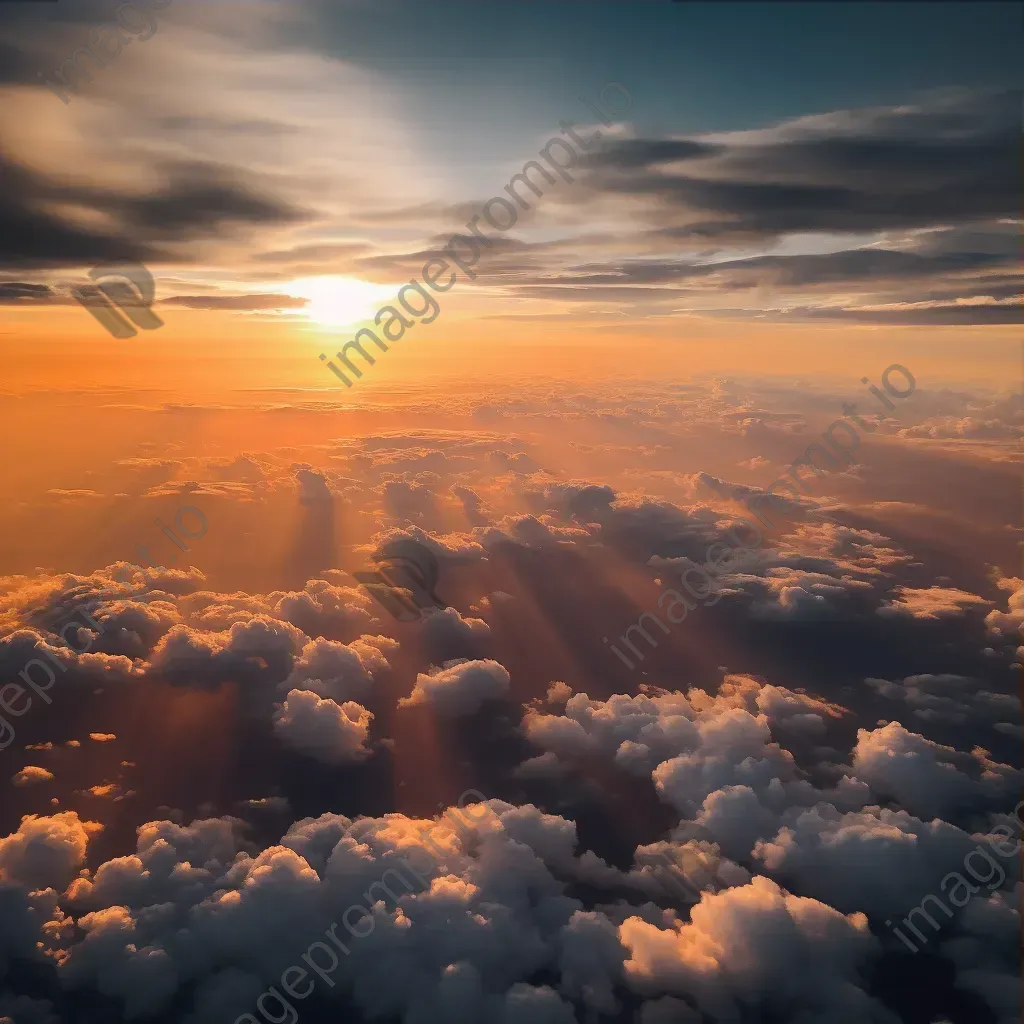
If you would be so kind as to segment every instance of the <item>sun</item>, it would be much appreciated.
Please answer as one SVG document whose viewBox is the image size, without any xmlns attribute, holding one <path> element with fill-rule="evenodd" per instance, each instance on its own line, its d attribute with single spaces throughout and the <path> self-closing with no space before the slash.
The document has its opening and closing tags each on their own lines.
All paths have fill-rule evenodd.
<svg viewBox="0 0 1024 1024">
<path fill-rule="evenodd" d="M 298 280 L 289 288 L 289 292 L 307 298 L 309 302 L 303 313 L 322 326 L 337 328 L 347 327 L 372 318 L 391 293 L 391 289 L 356 278 L 343 276 L 320 276 Z"/>
</svg>

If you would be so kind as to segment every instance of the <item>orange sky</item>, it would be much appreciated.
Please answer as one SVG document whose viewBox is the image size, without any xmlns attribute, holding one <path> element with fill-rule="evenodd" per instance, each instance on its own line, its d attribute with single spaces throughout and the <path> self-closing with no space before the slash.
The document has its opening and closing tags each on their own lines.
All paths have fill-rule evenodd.
<svg viewBox="0 0 1024 1024">
<path fill-rule="evenodd" d="M 644 328 L 616 328 L 581 318 L 562 324 L 442 316 L 433 324 L 415 326 L 348 390 L 328 372 L 318 358 L 321 351 L 331 356 L 352 334 L 243 314 L 159 308 L 165 327 L 124 340 L 111 339 L 79 306 L 20 310 L 0 307 L 0 333 L 5 359 L 5 389 L 14 393 L 53 388 L 152 388 L 180 395 L 222 394 L 225 401 L 245 401 L 236 391 L 252 388 L 337 388 L 330 397 L 357 403 L 379 384 L 500 376 L 566 379 L 687 379 L 691 375 L 788 375 L 847 378 L 854 382 L 898 361 L 932 381 L 982 381 L 992 386 L 1012 386 L 1021 373 L 1018 327 L 910 327 L 734 322 L 690 316 L 652 322 Z"/>
</svg>

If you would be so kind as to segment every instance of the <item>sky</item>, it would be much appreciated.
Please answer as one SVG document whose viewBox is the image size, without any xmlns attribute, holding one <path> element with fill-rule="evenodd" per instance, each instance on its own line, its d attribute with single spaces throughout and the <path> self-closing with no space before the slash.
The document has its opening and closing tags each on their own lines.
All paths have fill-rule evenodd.
<svg viewBox="0 0 1024 1024">
<path fill-rule="evenodd" d="M 0 1023 L 320 1024 L 1009 1024 L 1020 1020 L 1022 539 L 1021 4 L 322 0 L 63 0 L 0 5 L 0 627 Z"/>
<path fill-rule="evenodd" d="M 892 338 L 944 378 L 1000 380 L 1015 372 L 1018 87 L 1017 8 L 1012 4 L 520 4 L 506 12 L 478 3 L 176 3 L 124 18 L 138 30 L 103 37 L 114 56 L 86 82 L 70 69 L 70 93 L 57 80 L 60 65 L 112 15 L 102 4 L 16 5 L 5 11 L 5 251 L 0 255 L 6 339 L 13 337 L 15 387 L 33 387 L 49 362 L 87 339 L 97 352 L 88 379 L 161 380 L 185 390 L 275 379 L 306 388 L 338 386 L 319 354 L 348 339 L 413 273 L 496 194 L 569 121 L 585 139 L 600 126 L 591 103 L 611 81 L 627 89 L 629 110 L 608 120 L 591 152 L 555 157 L 582 160 L 570 183 L 558 176 L 508 231 L 484 227 L 500 244 L 444 298 L 443 312 L 373 374 L 391 380 L 510 363 L 557 376 L 577 371 L 576 346 L 583 340 L 606 376 L 630 348 L 629 376 L 696 359 L 704 370 L 791 369 L 813 356 L 837 371 L 855 349 Z M 68 293 L 98 263 L 141 260 L 155 276 L 156 308 L 167 326 L 124 362 L 98 323 L 84 318 Z M 240 335 L 261 353 L 248 361 Z"/>
</svg>

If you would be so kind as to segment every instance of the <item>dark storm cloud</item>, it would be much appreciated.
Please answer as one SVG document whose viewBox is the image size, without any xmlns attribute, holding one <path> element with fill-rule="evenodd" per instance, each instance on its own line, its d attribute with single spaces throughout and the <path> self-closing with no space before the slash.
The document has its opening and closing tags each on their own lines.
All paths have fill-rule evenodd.
<svg viewBox="0 0 1024 1024">
<path fill-rule="evenodd" d="M 888 309 L 826 306 L 787 305 L 783 293 L 772 300 L 771 317 L 789 319 L 807 318 L 915 325 L 981 325 L 1019 323 L 1024 319 L 1020 305 L 962 300 L 973 299 L 1004 300 L 1019 297 L 1024 290 L 1024 278 L 1015 275 L 981 276 L 970 272 L 1008 265 L 1001 255 L 986 253 L 952 253 L 929 255 L 893 250 L 865 249 L 818 255 L 769 256 L 700 265 L 667 260 L 629 261 L 592 268 L 595 272 L 534 279 L 534 283 L 516 288 L 517 294 L 532 298 L 578 302 L 691 302 L 696 295 L 709 295 L 712 289 L 748 289 L 755 286 L 786 289 L 844 286 L 863 289 L 860 301 L 892 306 Z M 764 316 L 765 309 L 739 306 L 700 306 L 701 314 L 715 316 Z M 908 281 L 915 285 L 903 294 L 895 286 L 908 287 Z M 936 303 L 928 307 L 910 305 L 925 302 Z"/>
<path fill-rule="evenodd" d="M 633 140 L 611 140 L 596 152 L 583 157 L 580 166 L 624 170 L 650 167 L 655 165 L 717 154 L 722 151 L 724 147 L 688 139 L 637 139 Z"/>
<path fill-rule="evenodd" d="M 56 301 L 56 295 L 48 286 L 23 282 L 10 281 L 0 283 L 0 304 L 47 304 Z"/>
<path fill-rule="evenodd" d="M 916 106 L 837 112 L 789 121 L 766 129 L 697 139 L 607 138 L 580 163 L 581 188 L 572 202 L 644 200 L 639 230 L 624 232 L 633 254 L 620 257 L 622 236 L 606 248 L 603 239 L 537 242 L 495 238 L 492 252 L 491 277 L 506 278 L 519 297 L 571 302 L 678 303 L 724 291 L 768 288 L 777 294 L 757 297 L 758 311 L 790 319 L 811 308 L 806 291 L 857 293 L 825 297 L 814 316 L 873 322 L 977 324 L 1016 322 L 1014 311 L 976 301 L 1012 297 L 1024 289 L 1018 273 L 1018 115 L 1012 94 L 958 94 L 935 96 Z M 740 258 L 723 249 L 740 243 L 763 249 L 789 234 L 857 234 L 856 247 L 833 252 L 752 255 Z M 426 246 L 420 252 L 379 254 L 355 261 L 365 269 L 412 273 L 430 253 Z M 726 301 L 699 301 L 695 307 L 713 316 L 729 309 L 750 316 L 742 297 L 732 296 Z M 944 307 L 926 311 L 895 308 L 929 300 Z M 606 262 L 583 262 L 583 251 L 593 261 L 595 249 L 609 252 Z M 418 210 L 445 219 L 458 210 Z M 666 256 L 681 243 L 685 255 Z M 644 231 L 645 215 L 657 224 Z M 857 313 L 844 307 L 871 306 Z"/>
<path fill-rule="evenodd" d="M 248 310 L 269 310 L 289 308 L 302 308 L 308 303 L 307 299 L 289 295 L 271 294 L 252 294 L 232 296 L 175 296 L 162 301 L 166 304 L 178 305 L 193 309 L 227 310 L 243 311 Z"/>
<path fill-rule="evenodd" d="M 1024 290 L 1024 282 L 1019 277 L 1006 275 L 988 276 L 969 283 L 970 290 L 978 292 L 994 300 L 1017 298 Z M 947 302 L 952 303 L 964 297 L 965 285 L 954 281 L 927 290 L 917 296 L 919 301 Z"/>
<path fill-rule="evenodd" d="M 5 42 L 0 42 L 0 84 L 25 83 L 33 80 L 36 70 L 28 56 L 17 47 Z"/>
<path fill-rule="evenodd" d="M 589 184 L 608 193 L 659 199 L 663 214 L 677 221 L 664 227 L 668 237 L 692 234 L 705 237 L 774 235 L 798 231 L 858 231 L 930 226 L 1016 215 L 1019 208 L 1019 96 L 1009 92 L 942 100 L 933 105 L 835 114 L 792 122 L 761 132 L 721 136 L 716 152 L 688 166 L 686 174 L 664 170 L 665 145 L 649 139 L 616 141 L 612 160 L 598 157 Z"/>
<path fill-rule="evenodd" d="M 58 199 L 64 190 L 31 171 L 0 157 L 0 266 L 28 267 L 63 266 L 110 260 L 147 260 L 159 255 L 155 250 L 122 233 L 88 229 L 72 223 L 46 206 Z"/>
<path fill-rule="evenodd" d="M 148 261 L 163 258 L 156 241 L 185 241 L 223 231 L 227 225 L 247 224 L 258 225 L 286 223 L 301 219 L 301 212 L 284 201 L 260 194 L 236 170 L 210 164 L 188 163 L 169 164 L 157 169 L 165 184 L 150 192 L 133 194 L 98 185 L 84 185 L 49 178 L 0 156 L 0 266 L 29 267 L 56 267 L 111 260 Z M 83 228 L 55 210 L 64 204 L 102 213 L 119 225 L 106 231 Z"/>
<path fill-rule="evenodd" d="M 917 238 L 916 250 L 927 253 L 975 252 L 998 253 L 1012 261 L 1019 261 L 1021 240 L 1021 223 L 1018 219 L 1007 218 L 994 222 L 968 224 L 947 229 L 931 231 Z"/>
<path fill-rule="evenodd" d="M 799 286 L 897 278 L 926 278 L 937 274 L 964 272 L 1008 264 L 1008 260 L 998 254 L 963 252 L 929 256 L 911 252 L 881 249 L 859 249 L 819 255 L 771 256 L 698 264 L 669 260 L 637 260 L 594 267 L 594 272 L 540 280 L 538 284 L 599 285 L 642 285 L 711 277 L 720 278 L 723 285 L 747 286 L 763 281 L 776 285 Z"/>
<path fill-rule="evenodd" d="M 300 130 L 297 126 L 267 119 L 238 120 L 212 116 L 176 115 L 157 119 L 154 124 L 159 128 L 174 131 L 190 131 L 194 130 L 254 136 L 297 134 Z"/>
<path fill-rule="evenodd" d="M 707 139 L 619 139 L 606 142 L 588 158 L 583 184 L 607 199 L 619 196 L 645 201 L 657 226 L 638 237 L 650 258 L 622 258 L 558 267 L 517 283 L 519 296 L 570 301 L 681 302 L 700 295 L 767 287 L 773 297 L 756 296 L 758 314 L 766 305 L 786 319 L 809 317 L 868 323 L 984 325 L 1020 322 L 1019 309 L 990 303 L 1024 292 L 1024 279 L 1019 274 L 1019 98 L 1011 93 L 961 94 L 933 97 L 924 105 L 840 112 L 794 120 L 763 130 L 729 133 Z M 859 234 L 858 247 L 834 252 L 758 255 L 721 260 L 725 246 L 769 247 L 789 234 Z M 752 315 L 737 295 L 726 302 L 696 304 L 708 315 Z M 815 307 L 808 303 L 807 290 L 835 291 L 851 292 Z M 672 257 L 659 254 L 680 244 L 691 253 Z"/>
<path fill-rule="evenodd" d="M 915 309 L 878 310 L 862 309 L 834 309 L 822 308 L 802 311 L 802 315 L 818 319 L 844 320 L 865 323 L 883 323 L 913 325 L 991 325 L 1024 323 L 1024 311 L 1019 304 L 1007 305 L 978 305 L 965 303 L 960 305 L 949 305 Z"/>
<path fill-rule="evenodd" d="M 105 201 L 103 196 L 97 197 L 99 203 L 131 222 L 139 222 L 153 237 L 178 239 L 214 233 L 226 223 L 273 224 L 288 223 L 301 219 L 301 212 L 284 201 L 259 194 L 233 170 L 209 164 L 174 164 L 163 169 L 169 183 L 163 191 L 150 195 L 113 196 Z"/>
<path fill-rule="evenodd" d="M 518 288 L 517 294 L 528 297 L 556 301 L 576 301 L 583 302 L 606 301 L 677 300 L 682 293 L 666 288 L 629 286 L 625 285 L 609 286 L 584 286 L 568 282 L 564 284 L 535 285 Z"/>
</svg>

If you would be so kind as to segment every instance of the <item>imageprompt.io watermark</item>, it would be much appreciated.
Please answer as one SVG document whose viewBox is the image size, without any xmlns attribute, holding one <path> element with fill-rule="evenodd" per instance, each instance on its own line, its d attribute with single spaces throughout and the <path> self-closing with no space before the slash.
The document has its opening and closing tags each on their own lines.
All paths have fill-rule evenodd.
<svg viewBox="0 0 1024 1024">
<path fill-rule="evenodd" d="M 153 276 L 146 267 L 139 263 L 111 263 L 98 266 L 88 273 L 93 282 L 102 282 L 95 285 L 83 285 L 72 289 L 70 294 L 113 336 L 120 339 L 132 338 L 138 333 L 136 327 L 146 330 L 154 330 L 164 325 L 164 321 L 150 309 L 156 296 Z"/>
<path fill-rule="evenodd" d="M 492 249 L 495 238 L 483 233 L 477 222 L 484 220 L 498 232 L 506 232 L 517 224 L 520 209 L 527 212 L 533 208 L 525 196 L 527 189 L 539 200 L 545 193 L 537 179 L 551 186 L 557 184 L 553 171 L 567 184 L 575 181 L 568 169 L 578 166 L 579 156 L 572 143 L 585 155 L 602 136 L 600 129 L 584 139 L 574 129 L 575 122 L 559 121 L 561 131 L 571 142 L 555 135 L 537 152 L 548 166 L 529 159 L 520 172 L 513 175 L 504 189 L 510 198 L 497 195 L 486 201 L 465 225 L 465 233 L 454 233 L 445 247 L 430 252 L 420 274 L 429 291 L 414 278 L 397 290 L 397 303 L 381 306 L 374 318 L 374 324 L 389 342 L 397 342 L 418 323 L 429 326 L 440 314 L 440 304 L 433 294 L 448 292 L 459 278 L 452 264 L 471 282 L 478 277 L 475 267 L 481 256 L 481 245 Z M 381 353 L 389 351 L 389 345 L 368 327 L 362 327 L 335 355 L 348 371 L 343 371 L 322 352 L 319 357 L 330 371 L 349 388 L 354 386 L 349 374 L 358 380 L 364 372 L 353 361 L 349 353 L 355 351 L 368 366 L 375 366 L 376 358 L 364 346 L 371 341 Z M 612 81 L 602 88 L 597 106 L 584 96 L 579 97 L 598 117 L 607 128 L 615 122 L 604 118 L 616 118 L 632 107 L 632 96 L 622 84 Z M 625 97 L 626 105 L 616 105 L 613 110 L 607 93 L 614 85 L 617 98 Z M 410 305 L 409 291 L 423 299 L 424 307 L 421 311 Z M 553 148 L 567 161 L 564 165 L 553 153 Z M 496 209 L 502 209 L 503 217 L 497 218 Z M 446 272 L 451 274 L 447 281 L 441 280 Z"/>
<path fill-rule="evenodd" d="M 140 42 L 152 38 L 157 28 L 156 18 L 150 11 L 128 0 L 118 7 L 116 13 L 116 23 L 106 22 L 93 30 L 89 45 L 80 45 L 52 73 L 59 85 L 49 79 L 41 72 L 37 72 L 37 77 L 67 106 L 70 102 L 68 91 L 75 93 L 79 92 L 82 78 L 87 82 L 93 81 L 92 71 L 103 69 L 122 52 L 123 46 L 130 44 L 135 36 Z M 158 10 L 166 8 L 173 0 L 148 0 L 148 7 Z M 87 58 L 92 64 L 92 68 L 79 62 L 79 58 Z M 128 11 L 132 13 L 131 24 L 126 17 Z M 143 21 L 140 25 L 136 16 Z M 70 81 L 73 74 L 76 81 Z"/>
<path fill-rule="evenodd" d="M 401 538 L 385 544 L 373 558 L 380 568 L 374 571 L 360 571 L 352 574 L 368 593 L 396 620 L 406 622 L 417 621 L 434 609 L 444 609 L 447 605 L 434 591 L 439 578 L 439 563 L 434 553 L 423 544 L 411 538 Z"/>
</svg>

